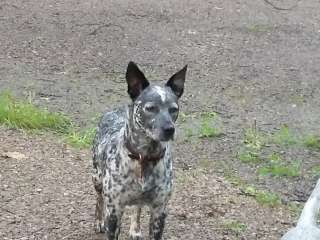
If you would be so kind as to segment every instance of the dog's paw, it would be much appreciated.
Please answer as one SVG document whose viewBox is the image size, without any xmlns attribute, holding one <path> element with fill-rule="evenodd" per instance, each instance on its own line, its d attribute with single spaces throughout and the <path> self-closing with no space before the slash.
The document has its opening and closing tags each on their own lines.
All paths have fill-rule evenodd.
<svg viewBox="0 0 320 240">
<path fill-rule="evenodd" d="M 105 229 L 104 224 L 102 221 L 96 221 L 95 224 L 94 228 L 95 226 L 95 232 L 98 233 L 105 233 Z"/>
<path fill-rule="evenodd" d="M 140 233 L 136 233 L 134 234 L 130 233 L 129 240 L 143 240 L 142 234 Z"/>
</svg>

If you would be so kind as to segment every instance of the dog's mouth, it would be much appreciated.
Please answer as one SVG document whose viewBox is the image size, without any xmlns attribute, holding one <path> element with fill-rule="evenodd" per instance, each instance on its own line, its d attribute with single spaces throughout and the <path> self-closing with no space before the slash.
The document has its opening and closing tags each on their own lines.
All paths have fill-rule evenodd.
<svg viewBox="0 0 320 240">
<path fill-rule="evenodd" d="M 170 135 L 163 135 L 158 139 L 162 142 L 167 142 L 172 140 L 173 142 L 174 138 L 174 134 Z"/>
</svg>

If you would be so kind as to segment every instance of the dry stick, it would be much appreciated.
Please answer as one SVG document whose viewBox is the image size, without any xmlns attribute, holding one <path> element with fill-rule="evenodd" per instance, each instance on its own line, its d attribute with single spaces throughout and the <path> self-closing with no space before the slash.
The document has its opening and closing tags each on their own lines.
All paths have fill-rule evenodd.
<svg viewBox="0 0 320 240">
<path fill-rule="evenodd" d="M 286 10 L 291 10 L 298 6 L 298 4 L 299 0 L 291 7 L 289 8 L 284 8 L 276 6 L 274 3 L 269 0 L 264 0 L 264 2 L 268 4 L 273 7 L 273 8 L 277 10 L 281 10 L 284 11 L 282 10 L 288 11 Z"/>
<path fill-rule="evenodd" d="M 119 27 L 122 31 L 123 29 L 123 27 L 119 25 L 115 24 L 111 24 L 112 23 L 108 24 L 104 24 L 96 28 L 96 29 L 89 33 L 89 35 L 96 35 L 100 29 L 101 30 L 102 28 L 106 28 L 114 26 L 115 27 Z"/>
</svg>

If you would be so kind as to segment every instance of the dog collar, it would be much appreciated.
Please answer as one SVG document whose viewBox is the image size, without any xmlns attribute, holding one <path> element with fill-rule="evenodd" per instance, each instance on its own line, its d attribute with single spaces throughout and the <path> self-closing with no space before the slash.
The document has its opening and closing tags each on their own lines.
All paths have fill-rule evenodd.
<svg viewBox="0 0 320 240">
<path fill-rule="evenodd" d="M 164 148 L 158 156 L 144 156 L 141 154 L 135 151 L 129 141 L 127 141 L 126 140 L 125 145 L 128 151 L 128 157 L 139 162 L 140 166 L 140 178 L 143 179 L 145 170 L 146 168 L 150 163 L 154 166 L 164 157 L 166 150 L 166 148 Z"/>
</svg>

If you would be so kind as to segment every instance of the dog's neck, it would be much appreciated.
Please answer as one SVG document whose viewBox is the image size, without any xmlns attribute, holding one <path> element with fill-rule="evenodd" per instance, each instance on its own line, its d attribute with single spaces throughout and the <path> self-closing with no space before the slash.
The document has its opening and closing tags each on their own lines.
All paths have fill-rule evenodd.
<svg viewBox="0 0 320 240">
<path fill-rule="evenodd" d="M 132 151 L 136 153 L 141 155 L 143 157 L 149 156 L 150 157 L 154 157 L 161 156 L 165 148 L 165 144 L 159 141 L 156 141 L 149 137 L 143 129 L 140 129 L 136 128 L 133 122 L 133 115 L 132 106 L 129 106 L 127 113 L 128 115 L 128 120 L 126 123 L 124 137 L 125 135 L 125 143 L 129 145 L 130 145 L 130 151 Z"/>
</svg>

